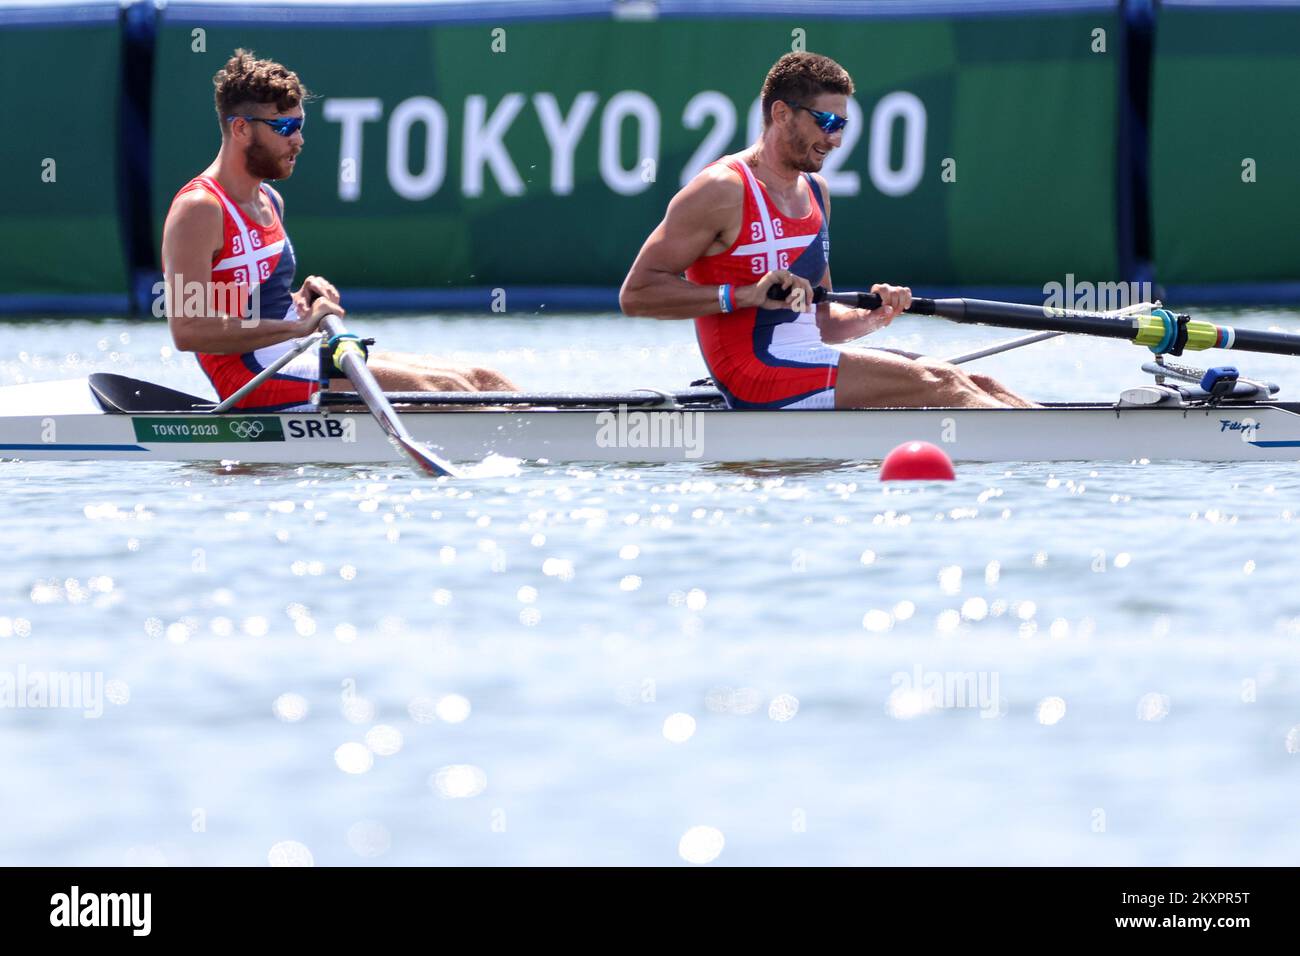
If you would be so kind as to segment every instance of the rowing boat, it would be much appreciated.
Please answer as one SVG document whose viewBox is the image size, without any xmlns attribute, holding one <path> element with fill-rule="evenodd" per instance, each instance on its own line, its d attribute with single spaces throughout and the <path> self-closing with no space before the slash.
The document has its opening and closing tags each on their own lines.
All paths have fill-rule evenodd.
<svg viewBox="0 0 1300 956">
<path fill-rule="evenodd" d="M 925 440 L 938 444 L 957 461 L 1146 460 L 1300 460 L 1300 404 L 1257 400 L 1216 403 L 1202 389 L 1167 385 L 1133 388 L 1112 403 L 1061 403 L 1033 409 L 911 409 L 752 411 L 727 409 L 713 389 L 697 388 L 669 394 L 648 390 L 619 394 L 577 393 L 471 396 L 460 393 L 389 394 L 411 436 L 451 461 L 474 461 L 490 453 L 538 462 L 737 462 L 807 460 L 879 460 L 902 441 Z M 0 387 L 0 457 L 23 460 L 210 461 L 293 464 L 398 462 L 402 457 L 376 419 L 350 393 L 324 393 L 316 411 L 273 414 L 212 413 L 212 402 L 186 393 L 101 372 L 88 378 Z"/>
<path fill-rule="evenodd" d="M 1144 303 L 1113 313 L 1083 313 L 971 299 L 914 299 L 908 311 L 963 322 L 1034 330 L 1034 335 L 951 359 L 955 365 L 1063 333 L 1122 338 L 1151 349 L 1156 359 L 1142 366 L 1156 381 L 1124 391 L 1115 402 L 1053 403 L 1035 408 L 884 408 L 857 410 L 739 410 L 727 408 L 717 389 L 701 386 L 675 392 L 644 389 L 621 393 L 383 393 L 364 364 L 364 348 L 332 317 L 327 330 L 302 340 L 280 363 L 309 348 L 321 348 L 321 388 L 307 412 L 252 414 L 232 411 L 235 401 L 279 367 L 272 365 L 221 403 L 115 374 L 0 388 L 0 457 L 23 460 L 222 461 L 287 464 L 412 462 L 429 475 L 453 475 L 449 461 L 476 461 L 490 454 L 546 462 L 718 462 L 879 460 L 904 441 L 934 442 L 957 461 L 1300 461 L 1300 404 L 1276 401 L 1277 385 L 1244 378 L 1233 368 L 1198 369 L 1170 362 L 1165 356 L 1212 348 L 1300 355 L 1300 336 L 1291 333 L 1220 327 Z M 817 289 L 813 299 L 878 309 L 878 295 Z M 327 388 L 341 367 L 357 391 L 336 393 Z"/>
</svg>

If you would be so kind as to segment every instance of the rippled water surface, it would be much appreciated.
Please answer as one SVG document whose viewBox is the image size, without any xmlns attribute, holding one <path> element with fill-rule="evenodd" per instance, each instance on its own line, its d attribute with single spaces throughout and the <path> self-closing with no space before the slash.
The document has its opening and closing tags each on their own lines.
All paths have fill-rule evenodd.
<svg viewBox="0 0 1300 956">
<path fill-rule="evenodd" d="M 1300 479 L 1293 464 L 1075 463 L 964 466 L 952 485 L 881 486 L 874 463 L 790 466 L 558 466 L 494 460 L 457 483 L 416 478 L 400 468 L 70 463 L 0 463 L 5 507 L 0 534 L 0 863 L 170 864 L 857 863 L 1293 864 L 1300 853 L 1294 796 L 1300 783 Z M 388 346 L 500 367 L 528 388 L 678 387 L 703 373 L 688 324 L 560 316 L 353 319 Z M 111 370 L 201 392 L 204 378 L 157 324 L 55 320 L 0 326 L 0 385 Z M 1108 400 L 1140 378 L 1141 350 L 1119 343 L 1059 339 L 983 362 L 981 368 L 1038 399 Z M 997 333 L 908 318 L 881 335 L 879 344 L 951 355 L 998 339 Z M 40 707 L 17 690 L 84 674 L 80 706 Z M 1287 383 L 1291 360 L 1245 357 L 1242 370 Z M 1239 324 L 1300 329 L 1295 313 L 1233 314 Z"/>
</svg>

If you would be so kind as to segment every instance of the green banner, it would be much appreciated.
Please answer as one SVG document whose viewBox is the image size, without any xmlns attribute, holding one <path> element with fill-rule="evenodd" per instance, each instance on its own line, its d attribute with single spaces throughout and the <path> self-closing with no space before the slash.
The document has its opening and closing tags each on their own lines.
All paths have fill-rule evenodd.
<svg viewBox="0 0 1300 956">
<path fill-rule="evenodd" d="M 286 63 L 320 97 L 308 106 L 305 149 L 293 177 L 281 184 L 301 273 L 319 273 L 344 286 L 391 289 L 562 284 L 616 286 L 681 182 L 708 162 L 752 142 L 760 83 L 771 64 L 795 43 L 836 58 L 853 74 L 858 87 L 844 144 L 824 169 L 833 190 L 832 265 L 838 283 L 906 282 L 919 287 L 969 283 L 1041 285 L 1055 279 L 1118 279 L 1116 126 L 1121 32 L 1118 12 L 1107 10 L 946 18 L 696 18 L 633 22 L 596 18 L 342 28 L 299 22 L 204 23 L 163 10 L 157 43 L 154 110 L 153 189 L 157 235 L 174 192 L 209 163 L 219 146 L 211 77 L 237 46 Z"/>
<path fill-rule="evenodd" d="M 137 417 L 132 420 L 137 440 L 143 442 L 180 442 L 184 443 L 205 442 L 229 443 L 234 442 L 281 442 L 285 440 L 280 418 L 267 416 L 230 418 L 224 416 L 188 417 L 169 416 L 153 418 Z"/>
<path fill-rule="evenodd" d="M 1300 7 L 1265 9 L 1211 9 L 1171 4 L 1161 7 L 1157 23 L 1153 82 L 1150 179 L 1156 278 L 1165 283 L 1272 282 L 1300 279 L 1300 258 L 1296 245 L 1296 226 L 1300 221 L 1300 58 Z"/>
<path fill-rule="evenodd" d="M 127 293 L 126 265 L 119 222 L 118 137 L 121 38 L 114 7 L 110 18 L 96 17 L 97 22 L 60 24 L 56 18 L 73 14 L 51 10 L 51 24 L 8 25 L 0 12 L 0 97 L 6 105 L 4 145 L 0 150 L 0 182 L 4 186 L 0 208 L 0 296 L 123 296 Z"/>
</svg>

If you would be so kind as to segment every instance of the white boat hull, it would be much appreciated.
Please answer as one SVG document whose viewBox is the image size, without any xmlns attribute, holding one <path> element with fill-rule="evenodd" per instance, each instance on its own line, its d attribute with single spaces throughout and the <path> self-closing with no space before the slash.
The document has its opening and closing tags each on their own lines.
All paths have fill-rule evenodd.
<svg viewBox="0 0 1300 956">
<path fill-rule="evenodd" d="M 1228 407 L 1121 407 L 1105 404 L 1060 405 L 1037 409 L 891 409 L 843 411 L 685 411 L 562 409 L 418 410 L 401 415 L 414 437 L 455 463 L 478 460 L 490 453 L 523 459 L 562 462 L 724 462 L 879 459 L 905 441 L 924 440 L 940 446 L 956 461 L 1150 460 L 1263 461 L 1300 459 L 1300 406 L 1262 403 Z M 255 463 L 370 463 L 399 461 L 400 456 L 368 413 L 347 411 L 270 415 L 206 415 L 193 413 L 108 413 L 97 407 L 82 381 L 80 392 L 68 382 L 0 388 L 0 458 L 25 460 L 206 461 L 228 460 Z"/>
</svg>

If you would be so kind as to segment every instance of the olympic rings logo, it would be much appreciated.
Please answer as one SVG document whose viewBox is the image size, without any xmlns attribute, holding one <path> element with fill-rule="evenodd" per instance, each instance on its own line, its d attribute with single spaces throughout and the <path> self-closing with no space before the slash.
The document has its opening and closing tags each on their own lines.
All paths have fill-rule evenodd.
<svg viewBox="0 0 1300 956">
<path fill-rule="evenodd" d="M 262 422 L 255 420 L 250 422 L 242 421 L 235 421 L 230 424 L 231 431 L 238 437 L 243 440 L 254 439 L 261 435 L 264 430 Z"/>
</svg>

